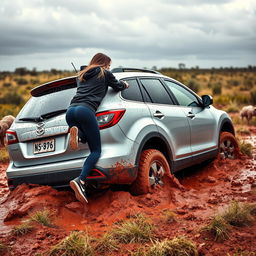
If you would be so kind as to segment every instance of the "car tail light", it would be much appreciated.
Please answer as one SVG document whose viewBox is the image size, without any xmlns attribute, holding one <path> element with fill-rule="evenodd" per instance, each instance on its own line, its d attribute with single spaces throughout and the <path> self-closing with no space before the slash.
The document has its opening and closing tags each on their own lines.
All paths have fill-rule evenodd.
<svg viewBox="0 0 256 256">
<path fill-rule="evenodd" d="M 18 139 L 17 135 L 15 131 L 7 130 L 6 133 L 6 137 L 7 145 L 14 144 L 19 142 Z"/>
<path fill-rule="evenodd" d="M 119 110 L 113 110 L 96 113 L 96 116 L 99 126 L 100 129 L 103 129 L 111 127 L 118 123 L 120 119 L 121 119 L 125 112 L 125 109 L 121 109 Z"/>
</svg>

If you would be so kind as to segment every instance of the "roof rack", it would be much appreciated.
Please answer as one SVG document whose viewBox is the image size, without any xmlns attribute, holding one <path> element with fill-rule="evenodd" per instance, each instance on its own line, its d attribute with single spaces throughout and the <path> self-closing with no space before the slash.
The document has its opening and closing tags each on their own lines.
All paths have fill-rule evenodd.
<svg viewBox="0 0 256 256">
<path fill-rule="evenodd" d="M 128 68 L 118 67 L 120 68 L 115 68 L 111 70 L 112 73 L 125 72 L 144 72 L 157 74 L 161 74 L 160 72 L 153 70 L 146 69 L 134 68 Z"/>
</svg>

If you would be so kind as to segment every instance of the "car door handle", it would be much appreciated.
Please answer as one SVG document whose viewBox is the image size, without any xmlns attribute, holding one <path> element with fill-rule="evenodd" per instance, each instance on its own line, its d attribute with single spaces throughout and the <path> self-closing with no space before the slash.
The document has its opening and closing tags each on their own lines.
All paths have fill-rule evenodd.
<svg viewBox="0 0 256 256">
<path fill-rule="evenodd" d="M 155 117 L 160 118 L 160 119 L 164 117 L 164 114 L 159 111 L 157 111 L 152 115 Z"/>
<path fill-rule="evenodd" d="M 192 120 L 195 116 L 196 115 L 191 112 L 188 112 L 187 117 L 191 118 Z"/>
</svg>

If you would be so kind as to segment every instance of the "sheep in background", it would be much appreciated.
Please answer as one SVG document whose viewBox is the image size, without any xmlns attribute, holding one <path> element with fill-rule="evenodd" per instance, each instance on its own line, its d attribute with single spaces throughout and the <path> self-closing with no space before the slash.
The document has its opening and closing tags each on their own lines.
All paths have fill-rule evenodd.
<svg viewBox="0 0 256 256">
<path fill-rule="evenodd" d="M 6 132 L 10 127 L 15 119 L 16 118 L 11 115 L 6 115 L 8 116 L 3 117 L 1 121 L 0 119 L 0 147 L 3 146 L 5 146 L 5 136 Z"/>
<path fill-rule="evenodd" d="M 240 112 L 240 116 L 242 119 L 243 121 L 243 118 L 246 118 L 248 123 L 248 125 L 253 116 L 256 116 L 256 107 L 255 107 L 251 105 L 247 106 L 244 106 Z"/>
</svg>

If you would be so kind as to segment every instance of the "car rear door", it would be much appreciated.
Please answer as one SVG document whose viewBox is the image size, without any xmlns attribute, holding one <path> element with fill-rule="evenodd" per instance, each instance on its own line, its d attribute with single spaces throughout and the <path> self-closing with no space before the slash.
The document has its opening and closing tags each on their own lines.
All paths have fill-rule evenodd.
<svg viewBox="0 0 256 256">
<path fill-rule="evenodd" d="M 160 134 L 165 137 L 171 147 L 174 162 L 175 161 L 181 160 L 191 155 L 190 138 L 190 129 L 188 120 L 182 110 L 183 107 L 175 105 L 171 97 L 168 93 L 160 79 L 153 77 L 139 78 L 143 94 L 144 99 L 151 113 L 153 119 L 158 128 Z"/>
</svg>

